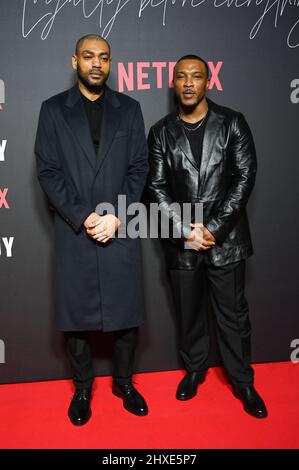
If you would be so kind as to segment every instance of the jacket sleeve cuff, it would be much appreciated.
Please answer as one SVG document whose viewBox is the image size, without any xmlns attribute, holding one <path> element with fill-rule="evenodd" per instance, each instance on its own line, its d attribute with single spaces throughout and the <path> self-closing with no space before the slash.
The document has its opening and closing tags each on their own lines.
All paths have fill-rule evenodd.
<svg viewBox="0 0 299 470">
<path fill-rule="evenodd" d="M 212 221 L 207 222 L 204 226 L 214 237 L 217 243 L 221 244 L 223 242 L 223 238 L 221 235 L 221 230 L 219 230 L 219 225 L 217 228 L 217 223 L 211 220 Z"/>
<path fill-rule="evenodd" d="M 93 213 L 95 209 L 91 208 L 86 208 L 86 210 L 81 213 L 79 218 L 78 216 L 77 220 L 74 220 L 73 222 L 68 219 L 65 220 L 72 226 L 72 227 L 76 232 L 80 232 L 79 231 L 87 217 Z"/>
</svg>

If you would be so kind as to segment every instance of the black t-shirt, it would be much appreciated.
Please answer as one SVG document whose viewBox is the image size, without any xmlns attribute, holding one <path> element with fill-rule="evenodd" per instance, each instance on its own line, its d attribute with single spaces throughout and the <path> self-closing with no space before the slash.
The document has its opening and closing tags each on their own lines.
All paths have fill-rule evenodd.
<svg viewBox="0 0 299 470">
<path fill-rule="evenodd" d="M 193 156 L 196 161 L 199 169 L 200 168 L 202 155 L 202 149 L 204 134 L 209 112 L 208 112 L 206 116 L 201 120 L 195 123 L 191 123 L 181 120 L 181 125 L 185 134 L 189 141 Z"/>
</svg>

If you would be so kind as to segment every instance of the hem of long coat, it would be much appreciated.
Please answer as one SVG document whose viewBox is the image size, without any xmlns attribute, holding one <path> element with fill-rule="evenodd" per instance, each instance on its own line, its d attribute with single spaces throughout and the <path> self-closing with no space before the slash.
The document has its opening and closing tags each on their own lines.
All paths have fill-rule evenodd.
<svg viewBox="0 0 299 470">
<path fill-rule="evenodd" d="M 115 328 L 109 329 L 100 327 L 78 328 L 72 327 L 74 328 L 70 328 L 60 327 L 58 324 L 56 327 L 57 330 L 63 332 L 77 331 L 88 332 L 100 332 L 107 333 L 111 332 L 124 330 L 138 327 L 142 326 L 145 322 L 145 320 L 140 321 L 142 322 L 135 322 L 129 325 L 124 326 L 119 328 Z"/>
</svg>

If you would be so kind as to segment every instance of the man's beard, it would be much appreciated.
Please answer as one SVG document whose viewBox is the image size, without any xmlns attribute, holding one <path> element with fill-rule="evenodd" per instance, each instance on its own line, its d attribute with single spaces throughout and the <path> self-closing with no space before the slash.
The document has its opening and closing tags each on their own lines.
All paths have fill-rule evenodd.
<svg viewBox="0 0 299 470">
<path fill-rule="evenodd" d="M 94 84 L 89 82 L 87 78 L 85 78 L 81 72 L 79 65 L 77 68 L 77 77 L 90 92 L 96 92 L 102 90 L 108 78 L 108 76 L 104 75 L 100 84 Z"/>
</svg>

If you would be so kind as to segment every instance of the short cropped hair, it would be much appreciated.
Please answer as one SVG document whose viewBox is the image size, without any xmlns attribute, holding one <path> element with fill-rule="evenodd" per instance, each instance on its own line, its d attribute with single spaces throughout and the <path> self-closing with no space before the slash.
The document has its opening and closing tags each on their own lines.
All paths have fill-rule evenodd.
<svg viewBox="0 0 299 470">
<path fill-rule="evenodd" d="M 205 65 L 206 70 L 208 79 L 209 79 L 209 75 L 210 75 L 208 63 L 202 58 L 200 56 L 192 54 L 188 54 L 181 57 L 176 63 L 177 64 L 182 61 L 185 60 L 197 60 L 201 62 Z"/>
<path fill-rule="evenodd" d="M 85 40 L 96 40 L 104 42 L 108 45 L 109 51 L 109 55 L 111 50 L 110 45 L 107 40 L 102 37 L 102 36 L 95 34 L 89 34 L 82 37 L 77 41 L 75 51 L 76 55 L 78 55 L 80 48 L 82 44 Z"/>
</svg>

